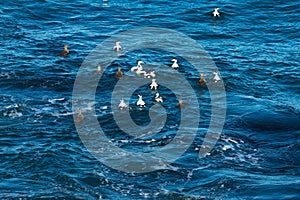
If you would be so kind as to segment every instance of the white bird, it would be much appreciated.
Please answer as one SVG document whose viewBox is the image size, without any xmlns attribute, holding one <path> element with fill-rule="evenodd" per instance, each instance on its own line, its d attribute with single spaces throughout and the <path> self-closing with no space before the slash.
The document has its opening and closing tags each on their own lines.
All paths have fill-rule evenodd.
<svg viewBox="0 0 300 200">
<path fill-rule="evenodd" d="M 143 75 L 145 76 L 146 72 L 147 71 L 141 70 L 143 69 L 139 67 L 136 71 L 136 74 Z"/>
<path fill-rule="evenodd" d="M 156 83 L 156 79 L 152 79 L 152 83 L 150 85 L 150 89 L 153 90 L 157 90 L 158 84 Z"/>
<path fill-rule="evenodd" d="M 122 49 L 121 44 L 120 46 L 121 42 L 122 41 L 116 41 L 116 44 L 113 48 L 114 51 L 121 51 Z"/>
<path fill-rule="evenodd" d="M 171 67 L 174 69 L 177 69 L 179 66 L 177 62 L 177 59 L 172 59 L 173 63 Z"/>
<path fill-rule="evenodd" d="M 148 78 L 155 78 L 156 74 L 155 75 L 155 71 L 152 71 L 143 75 L 145 76 L 143 77 Z"/>
<path fill-rule="evenodd" d="M 216 82 L 220 81 L 222 79 L 218 76 L 220 75 L 216 72 L 213 72 L 214 76 L 213 81 Z"/>
<path fill-rule="evenodd" d="M 216 7 L 213 12 L 212 14 L 214 17 L 218 17 L 216 16 L 220 17 L 220 13 L 218 12 L 219 8 L 217 7 Z"/>
<path fill-rule="evenodd" d="M 138 94 L 139 99 L 136 104 L 137 106 L 141 107 L 145 107 L 146 104 L 145 103 L 142 98 L 142 95 L 140 94 Z"/>
<path fill-rule="evenodd" d="M 138 63 L 137 66 L 131 68 L 131 71 L 135 71 L 139 70 L 142 71 L 143 69 L 142 65 L 143 61 L 139 60 L 138 59 Z"/>
<path fill-rule="evenodd" d="M 120 109 L 122 110 L 123 109 L 127 108 L 126 102 L 125 104 L 123 97 L 120 101 L 119 108 Z"/>
<path fill-rule="evenodd" d="M 97 72 L 95 73 L 99 74 L 103 73 L 102 72 L 101 66 L 99 65 L 98 64 Z"/>
<path fill-rule="evenodd" d="M 163 100 L 159 93 L 157 91 L 156 94 L 155 99 L 154 97 L 155 102 L 160 103 L 164 102 L 163 101 Z"/>
</svg>

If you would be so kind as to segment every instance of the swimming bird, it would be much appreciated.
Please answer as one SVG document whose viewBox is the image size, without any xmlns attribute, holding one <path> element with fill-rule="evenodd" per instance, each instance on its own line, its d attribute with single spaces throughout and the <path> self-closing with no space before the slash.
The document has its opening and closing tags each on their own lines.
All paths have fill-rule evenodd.
<svg viewBox="0 0 300 200">
<path fill-rule="evenodd" d="M 164 102 L 163 101 L 163 100 L 159 93 L 157 91 L 156 94 L 155 99 L 154 97 L 155 102 L 160 103 Z"/>
<path fill-rule="evenodd" d="M 138 61 L 137 66 L 131 68 L 131 71 L 135 71 L 139 70 L 142 71 L 143 69 L 142 65 L 143 61 L 139 60 Z"/>
<path fill-rule="evenodd" d="M 136 104 L 137 106 L 141 107 L 145 107 L 146 104 L 145 103 L 142 98 L 142 95 L 140 94 L 138 94 L 139 99 Z"/>
<path fill-rule="evenodd" d="M 116 43 L 114 47 L 113 48 L 114 51 L 121 51 L 122 49 L 121 44 L 120 46 L 121 42 L 122 41 L 116 41 Z"/>
<path fill-rule="evenodd" d="M 204 74 L 202 73 L 200 73 L 200 78 L 198 82 L 199 85 L 203 85 L 207 82 L 206 81 L 203 77 L 204 77 Z"/>
<path fill-rule="evenodd" d="M 156 79 L 152 79 L 152 83 L 150 85 L 150 89 L 153 90 L 157 90 L 158 84 L 156 83 Z"/>
<path fill-rule="evenodd" d="M 178 69 L 179 67 L 178 62 L 177 64 L 177 59 L 174 59 L 170 60 L 174 62 L 173 63 L 171 67 L 174 69 Z"/>
<path fill-rule="evenodd" d="M 123 77 L 123 72 L 122 74 L 121 68 L 122 67 L 118 66 L 118 71 L 115 76 L 117 77 L 115 78 L 119 78 Z"/>
<path fill-rule="evenodd" d="M 183 102 L 180 98 L 178 101 L 178 106 L 179 108 L 183 108 L 184 107 Z"/>
<path fill-rule="evenodd" d="M 82 110 L 80 107 L 78 110 L 78 114 L 74 119 L 75 123 L 79 123 L 83 121 L 84 117 L 83 113 L 82 115 Z"/>
<path fill-rule="evenodd" d="M 216 82 L 220 81 L 221 79 L 219 76 L 218 72 L 213 72 L 214 76 L 213 81 Z"/>
<path fill-rule="evenodd" d="M 123 110 L 123 109 L 127 108 L 126 102 L 125 104 L 123 97 L 120 101 L 119 108 L 119 109 Z"/>
<path fill-rule="evenodd" d="M 155 71 L 151 71 L 148 73 L 144 74 L 144 77 L 147 78 L 155 78 L 156 76 Z"/>
<path fill-rule="evenodd" d="M 64 49 L 60 54 L 60 56 L 65 56 L 69 54 L 68 45 L 64 45 Z"/>
<path fill-rule="evenodd" d="M 99 64 L 97 68 L 96 74 L 101 74 L 102 72 L 101 66 Z"/>
<path fill-rule="evenodd" d="M 216 17 L 218 17 L 216 16 L 220 17 L 220 13 L 218 12 L 219 8 L 217 6 L 212 13 L 213 16 Z"/>
</svg>

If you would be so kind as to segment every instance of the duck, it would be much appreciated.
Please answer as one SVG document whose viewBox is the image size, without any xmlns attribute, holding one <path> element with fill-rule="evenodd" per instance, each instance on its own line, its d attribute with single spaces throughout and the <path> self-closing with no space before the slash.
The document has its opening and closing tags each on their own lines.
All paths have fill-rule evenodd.
<svg viewBox="0 0 300 200">
<path fill-rule="evenodd" d="M 155 99 L 154 97 L 155 102 L 160 103 L 164 102 L 163 101 L 163 100 L 159 93 L 157 91 L 156 94 Z"/>
<path fill-rule="evenodd" d="M 140 94 L 138 94 L 139 99 L 138 100 L 136 104 L 137 106 L 141 107 L 145 107 L 146 104 L 145 103 L 142 98 L 142 95 Z"/>
<path fill-rule="evenodd" d="M 219 8 L 217 6 L 212 13 L 213 16 L 216 17 L 220 17 L 220 13 L 218 12 Z"/>
<path fill-rule="evenodd" d="M 122 67 L 118 66 L 118 71 L 115 76 L 117 77 L 115 78 L 119 78 L 123 77 L 123 72 L 122 74 L 121 68 Z"/>
<path fill-rule="evenodd" d="M 202 77 L 204 77 L 204 74 L 202 73 L 200 73 L 200 78 L 198 82 L 199 85 L 203 85 L 206 84 L 206 80 Z"/>
<path fill-rule="evenodd" d="M 123 97 L 120 101 L 119 108 L 121 110 L 125 109 L 126 108 L 127 108 L 126 102 L 125 104 Z"/>
<path fill-rule="evenodd" d="M 213 72 L 214 76 L 213 81 L 216 82 L 220 81 L 221 79 L 219 76 L 218 72 Z"/>
<path fill-rule="evenodd" d="M 122 41 L 116 41 L 115 46 L 113 48 L 114 51 L 121 51 L 122 49 L 121 44 L 120 46 L 121 42 Z"/>
<path fill-rule="evenodd" d="M 98 65 L 97 69 L 96 74 L 101 74 L 102 73 L 102 69 L 100 65 Z"/>
<path fill-rule="evenodd" d="M 159 86 L 156 82 L 156 79 L 152 79 L 152 83 L 150 85 L 150 89 L 153 90 L 157 90 L 158 85 Z"/>
<path fill-rule="evenodd" d="M 155 71 L 150 71 L 149 73 L 145 73 L 144 76 L 146 78 L 155 78 L 156 76 Z"/>
<path fill-rule="evenodd" d="M 179 108 L 183 108 L 184 106 L 183 101 L 184 100 L 180 99 L 178 101 L 178 106 Z"/>
<path fill-rule="evenodd" d="M 177 58 L 176 60 L 175 58 L 171 60 L 173 63 L 171 67 L 174 69 L 178 69 L 179 67 L 178 63 L 177 62 Z"/>
<path fill-rule="evenodd" d="M 64 45 L 64 49 L 60 54 L 60 56 L 65 56 L 69 54 L 69 52 L 68 45 Z"/>
<path fill-rule="evenodd" d="M 131 71 L 135 71 L 139 70 L 142 71 L 143 69 L 142 65 L 143 61 L 139 60 L 137 62 L 137 66 L 131 68 Z"/>
<path fill-rule="evenodd" d="M 82 114 L 82 110 L 80 107 L 77 112 L 79 113 L 77 115 L 74 119 L 75 123 L 79 123 L 83 121 L 84 119 L 84 115 Z"/>
</svg>

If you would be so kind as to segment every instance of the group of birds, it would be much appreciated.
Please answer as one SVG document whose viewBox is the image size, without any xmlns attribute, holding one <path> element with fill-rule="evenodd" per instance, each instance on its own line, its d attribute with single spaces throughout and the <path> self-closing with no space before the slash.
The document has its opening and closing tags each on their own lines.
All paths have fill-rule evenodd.
<svg viewBox="0 0 300 200">
<path fill-rule="evenodd" d="M 143 61 L 139 60 L 138 59 L 137 66 L 131 67 L 131 71 L 134 72 L 139 75 L 143 75 L 146 78 L 152 78 L 152 81 L 149 87 L 150 87 L 151 90 L 155 90 L 156 92 L 155 94 L 154 101 L 157 103 L 161 103 L 163 102 L 163 98 L 162 98 L 157 90 L 158 86 L 159 86 L 156 81 L 155 77 L 156 77 L 155 71 L 146 72 L 143 68 L 142 63 L 143 65 Z M 77 112 L 78 112 L 77 116 L 74 118 L 75 122 L 75 123 L 79 123 L 84 120 L 84 115 L 82 114 L 82 110 L 80 107 Z M 138 99 L 136 103 L 137 107 L 144 107 L 147 105 L 146 104 L 141 94 L 138 94 Z M 116 41 L 115 45 L 112 49 L 117 52 L 121 52 L 122 50 L 121 41 Z M 206 81 L 203 73 L 200 73 L 200 77 L 198 81 L 198 85 L 204 86 L 206 83 Z M 128 108 L 128 106 L 125 102 L 123 98 L 120 101 L 118 108 L 122 110 Z M 67 56 L 70 52 L 68 48 L 68 45 L 64 45 L 64 50 L 59 54 L 62 56 Z M 178 60 L 174 58 L 171 61 L 174 63 L 170 66 L 174 69 L 178 69 L 179 67 Z M 123 74 L 120 66 L 118 66 L 118 70 L 115 76 L 118 79 L 123 77 Z M 219 9 L 217 6 L 212 13 L 211 13 L 213 17 L 220 17 Z M 218 72 L 213 72 L 214 76 L 213 81 L 216 82 L 221 81 L 221 78 L 219 76 Z M 183 107 L 183 102 L 180 98 L 178 101 L 178 107 L 181 108 Z M 97 71 L 96 73 L 101 75 L 102 71 L 102 70 L 100 65 L 98 65 Z"/>
</svg>

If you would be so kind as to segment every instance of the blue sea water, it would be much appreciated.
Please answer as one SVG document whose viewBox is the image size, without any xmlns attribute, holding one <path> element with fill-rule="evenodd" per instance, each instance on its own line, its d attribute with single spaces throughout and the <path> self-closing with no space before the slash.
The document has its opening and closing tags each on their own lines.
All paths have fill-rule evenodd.
<svg viewBox="0 0 300 200">
<path fill-rule="evenodd" d="M 150 0 L 66 1 L 41 0 L 37 1 L 1 1 L 0 14 L 0 159 L 0 199 L 179 199 L 300 199 L 300 193 L 300 66 L 300 24 L 299 20 L 300 4 L 297 0 L 285 1 L 256 0 L 234 1 L 182 1 Z M 202 136 L 198 135 L 188 150 L 175 162 L 163 169 L 147 173 L 124 173 L 103 164 L 94 157 L 83 144 L 76 130 L 73 119 L 72 102 L 73 85 L 78 71 L 83 61 L 98 44 L 120 32 L 144 27 L 157 27 L 171 29 L 184 34 L 198 42 L 214 60 L 224 83 L 227 99 L 227 113 L 222 135 L 208 157 L 198 158 L 198 152 L 203 140 Z M 97 95 L 96 108 L 98 121 L 104 128 L 109 138 L 122 149 L 148 148 L 149 144 L 145 142 L 137 145 L 120 133 L 112 123 L 112 114 L 109 108 L 109 95 Z M 119 59 L 124 71 L 135 65 L 137 59 L 171 65 L 170 56 L 151 51 L 137 51 Z M 203 121 L 199 128 L 201 133 L 205 132 L 209 123 L 210 110 L 209 91 L 194 84 L 193 86 L 201 101 L 201 114 Z M 174 115 L 169 125 L 150 146 L 155 148 L 166 145 L 172 138 L 176 129 L 170 125 L 178 123 L 178 116 Z M 192 83 L 197 81 L 199 76 L 181 59 L 182 64 L 179 70 Z M 144 111 L 134 110 L 132 115 L 138 125 L 150 121 Z M 103 84 L 113 85 L 117 82 L 113 76 L 116 71 L 112 67 L 106 74 Z M 71 54 L 65 57 L 58 56 L 64 44 L 68 44 Z M 216 6 L 220 7 L 221 17 L 216 20 L 210 14 Z M 87 113 L 92 105 L 88 105 L 82 109 Z M 132 97 L 132 107 L 137 97 Z"/>
</svg>

